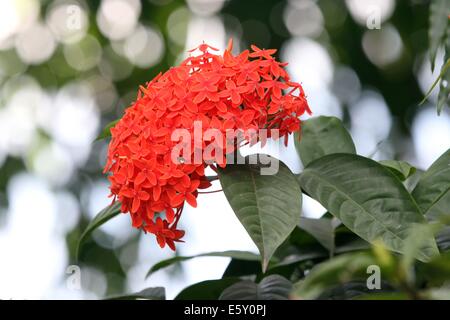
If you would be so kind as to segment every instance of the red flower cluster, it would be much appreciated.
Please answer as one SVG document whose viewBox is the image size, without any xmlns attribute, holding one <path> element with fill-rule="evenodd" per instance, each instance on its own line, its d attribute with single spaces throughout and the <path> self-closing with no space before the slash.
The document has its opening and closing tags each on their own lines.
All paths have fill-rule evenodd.
<svg viewBox="0 0 450 320">
<path fill-rule="evenodd" d="M 196 208 L 198 189 L 206 188 L 211 185 L 205 176 L 205 168 L 209 166 L 215 169 L 213 162 L 205 161 L 197 164 L 180 157 L 178 162 L 171 161 L 171 151 L 178 142 L 171 139 L 172 132 L 176 129 L 182 128 L 192 132 L 195 120 L 201 122 L 203 131 L 213 128 L 220 131 L 258 129 L 279 129 L 279 137 L 284 137 L 287 144 L 288 134 L 300 130 L 299 116 L 310 111 L 301 85 L 291 81 L 283 66 L 287 64 L 276 61 L 273 55 L 277 50 L 262 50 L 252 45 L 252 51 L 246 50 L 236 56 L 231 53 L 232 41 L 222 56 L 212 53 L 216 49 L 204 44 L 191 51 L 200 50 L 200 55 L 190 56 L 179 65 L 158 76 L 141 89 L 137 99 L 131 107 L 127 108 L 123 117 L 111 131 L 112 138 L 109 147 L 105 172 L 110 172 L 111 194 L 122 203 L 121 211 L 130 213 L 133 226 L 155 235 L 158 243 L 162 248 L 166 244 L 174 251 L 176 242 L 180 242 L 185 232 L 176 228 L 185 202 Z M 237 142 L 230 144 L 215 146 L 226 150 L 223 154 L 234 151 Z M 213 139 L 204 139 L 201 143 L 201 148 L 205 148 L 212 144 L 220 144 Z M 225 166 L 225 159 L 213 156 L 212 160 L 221 166 Z M 194 144 L 193 140 L 185 143 Z"/>
</svg>

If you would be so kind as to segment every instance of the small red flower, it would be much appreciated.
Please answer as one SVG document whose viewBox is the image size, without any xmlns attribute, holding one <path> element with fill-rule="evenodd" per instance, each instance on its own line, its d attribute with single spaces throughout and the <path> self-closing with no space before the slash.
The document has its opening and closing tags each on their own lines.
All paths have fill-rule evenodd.
<svg viewBox="0 0 450 320">
<path fill-rule="evenodd" d="M 167 244 L 174 251 L 176 242 L 181 242 L 185 232 L 176 228 L 186 202 L 193 207 L 197 206 L 198 189 L 208 188 L 211 184 L 205 177 L 205 168 L 210 167 L 215 170 L 217 165 L 226 167 L 225 154 L 239 148 L 236 141 L 218 141 L 214 138 L 203 139 L 199 144 L 202 150 L 212 147 L 223 151 L 223 155 L 213 152 L 197 163 L 193 162 L 195 148 L 199 148 L 194 141 L 182 141 L 192 147 L 192 159 L 179 157 L 180 161 L 172 162 L 171 153 L 178 142 L 172 141 L 171 136 L 175 129 L 184 129 L 193 134 L 195 120 L 201 122 L 203 132 L 213 128 L 225 134 L 229 130 L 245 131 L 249 129 L 256 130 L 262 128 L 279 130 L 279 138 L 284 137 L 285 141 L 290 133 L 300 130 L 299 116 L 310 111 L 301 85 L 291 81 L 284 68 L 285 64 L 274 60 L 275 49 L 262 49 L 252 46 L 252 52 L 246 50 L 236 56 L 231 53 L 232 45 L 231 40 L 223 55 L 210 53 L 218 50 L 204 43 L 189 52 L 199 51 L 200 55 L 190 56 L 179 65 L 158 76 L 140 88 L 137 99 L 111 131 L 111 138 L 104 172 L 110 172 L 111 194 L 122 204 L 121 211 L 130 213 L 133 226 L 155 235 L 160 248 Z M 260 138 L 244 132 L 244 139 L 252 145 Z M 260 142 L 265 143 L 265 138 L 261 138 Z"/>
</svg>

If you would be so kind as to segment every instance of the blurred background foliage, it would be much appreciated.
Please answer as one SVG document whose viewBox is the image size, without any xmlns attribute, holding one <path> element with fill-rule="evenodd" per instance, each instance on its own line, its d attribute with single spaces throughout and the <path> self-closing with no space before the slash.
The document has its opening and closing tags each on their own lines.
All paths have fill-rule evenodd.
<svg viewBox="0 0 450 320">
<path fill-rule="evenodd" d="M 169 285 L 169 297 L 194 280 L 207 279 L 208 274 L 201 274 L 209 266 L 205 261 L 184 270 L 179 265 L 168 269 L 158 278 L 144 282 L 144 276 L 150 265 L 172 253 L 153 248 L 154 244 L 130 228 L 127 217 L 95 232 L 92 240 L 88 242 L 81 258 L 83 291 L 71 290 L 65 285 L 67 265 L 73 264 L 76 243 L 87 222 L 108 203 L 107 180 L 101 175 L 108 141 L 92 142 L 103 126 L 121 116 L 124 110 L 136 97 L 138 87 L 182 60 L 187 51 L 203 41 L 222 50 L 230 37 L 234 39 L 237 52 L 253 44 L 263 48 L 278 48 L 278 59 L 289 62 L 288 70 L 294 79 L 303 83 L 314 115 L 334 115 L 344 120 L 351 132 L 359 153 L 379 159 L 403 159 L 420 168 L 426 168 L 450 146 L 450 115 L 447 107 L 438 118 L 435 111 L 437 92 L 432 94 L 428 104 L 418 105 L 440 69 L 432 74 L 428 57 L 428 0 L 337 1 L 333 0 L 127 0 L 84 1 L 80 0 L 1 0 L 0 5 L 0 297 L 45 298 L 49 297 L 92 298 L 144 288 L 150 284 Z M 314 200 L 305 201 L 305 216 L 319 216 L 324 213 Z M 287 163 L 293 171 L 300 169 L 295 153 L 286 151 Z M 204 240 L 191 242 L 197 253 L 205 250 Z M 442 65 L 443 51 L 438 50 L 436 66 Z M 248 268 L 254 268 L 254 262 L 248 262 Z M 226 270 L 233 270 L 233 262 Z"/>
</svg>

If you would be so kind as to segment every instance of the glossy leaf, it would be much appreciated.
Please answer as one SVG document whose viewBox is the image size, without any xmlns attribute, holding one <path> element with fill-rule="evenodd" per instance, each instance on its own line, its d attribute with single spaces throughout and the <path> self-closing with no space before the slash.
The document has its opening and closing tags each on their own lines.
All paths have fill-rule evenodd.
<svg viewBox="0 0 450 320">
<path fill-rule="evenodd" d="M 282 276 L 276 275 L 271 275 L 266 277 L 258 284 L 250 280 L 246 280 L 236 283 L 224 290 L 219 299 L 222 300 L 287 300 L 292 289 L 292 283 Z"/>
<path fill-rule="evenodd" d="M 265 271 L 272 256 L 275 251 L 289 235 L 298 223 L 301 211 L 301 191 L 295 176 L 280 160 L 278 173 L 271 175 L 261 175 L 262 165 L 240 164 L 228 164 L 225 169 L 220 169 L 218 173 L 222 188 L 228 200 L 236 215 L 260 251 L 263 271 Z M 279 161 L 273 157 L 272 161 Z"/>
<path fill-rule="evenodd" d="M 381 160 L 380 163 L 394 173 L 400 181 L 404 181 L 407 179 L 416 172 L 416 168 L 411 165 L 405 161 L 395 160 Z"/>
<path fill-rule="evenodd" d="M 212 252 L 195 255 L 189 256 L 175 256 L 175 257 L 160 261 L 151 267 L 146 276 L 148 277 L 155 272 L 170 266 L 174 264 L 189 260 L 194 258 L 203 257 L 221 257 L 232 258 L 240 260 L 253 261 L 260 261 L 260 256 L 256 254 L 250 252 L 244 251 L 237 251 L 229 250 L 231 251 L 216 252 Z"/>
<path fill-rule="evenodd" d="M 302 122 L 302 130 L 300 141 L 298 138 L 298 134 L 295 138 L 296 149 L 305 167 L 312 161 L 329 154 L 338 153 L 349 153 L 354 154 L 356 153 L 355 146 L 351 137 L 340 119 L 333 117 L 321 116 L 309 119 Z"/>
<path fill-rule="evenodd" d="M 432 219 L 442 218 L 450 216 L 449 207 L 450 209 L 450 148 L 445 153 L 434 162 L 431 166 L 421 177 L 412 194 L 423 213 Z"/>
<path fill-rule="evenodd" d="M 341 220 L 345 226 L 367 241 L 373 243 L 381 240 L 388 249 L 402 253 L 404 249 L 406 240 L 412 227 L 426 222 L 414 200 L 399 180 L 387 169 L 375 161 L 360 156 L 347 154 L 334 154 L 319 159 L 310 164 L 300 176 L 299 180 L 302 188 L 310 195 L 324 206 L 331 213 Z M 430 237 L 425 240 L 423 248 L 418 254 L 416 258 L 425 261 L 437 252 L 437 247 L 434 238 Z"/>
<path fill-rule="evenodd" d="M 84 242 L 91 234 L 94 230 L 98 228 L 105 223 L 116 216 L 120 213 L 121 205 L 118 201 L 113 204 L 108 206 L 98 213 L 95 217 L 88 225 L 82 234 L 78 242 L 76 253 L 77 260 L 79 257 L 82 246 Z"/>
</svg>

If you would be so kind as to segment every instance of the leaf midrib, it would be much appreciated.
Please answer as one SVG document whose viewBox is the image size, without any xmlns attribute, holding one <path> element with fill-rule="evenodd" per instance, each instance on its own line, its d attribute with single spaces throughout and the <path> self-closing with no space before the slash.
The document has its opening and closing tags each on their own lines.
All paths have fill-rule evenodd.
<svg viewBox="0 0 450 320">
<path fill-rule="evenodd" d="M 256 205 L 258 219 L 261 231 L 262 246 L 263 246 L 262 250 L 263 252 L 262 256 L 265 261 L 267 257 L 266 256 L 267 253 L 265 249 L 265 241 L 263 224 L 261 219 L 260 210 L 258 199 L 258 192 L 255 179 L 254 177 L 254 173 L 251 169 L 250 171 L 251 181 L 255 191 L 255 207 Z"/>
<path fill-rule="evenodd" d="M 389 229 L 379 220 L 351 197 L 345 193 L 336 188 L 333 184 L 324 179 L 319 175 L 315 173 L 310 168 L 309 173 L 310 174 L 316 176 L 319 180 L 323 181 L 334 189 L 334 190 L 343 195 L 349 200 L 356 204 L 360 209 L 371 217 L 382 226 L 384 230 L 393 235 L 400 240 L 404 244 L 405 240 L 400 237 Z"/>
</svg>

